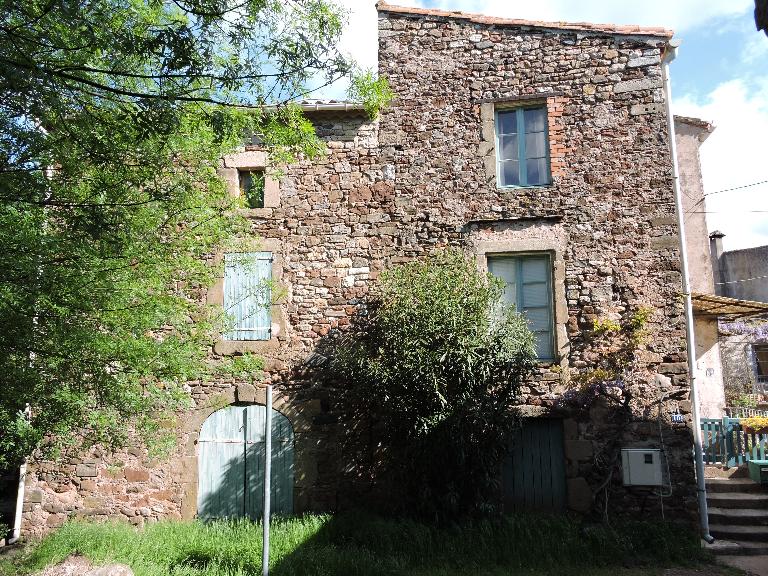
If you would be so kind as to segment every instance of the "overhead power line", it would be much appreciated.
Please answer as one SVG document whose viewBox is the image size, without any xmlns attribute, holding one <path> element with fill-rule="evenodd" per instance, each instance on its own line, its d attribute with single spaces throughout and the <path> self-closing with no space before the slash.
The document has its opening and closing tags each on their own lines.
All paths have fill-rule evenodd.
<svg viewBox="0 0 768 576">
<path fill-rule="evenodd" d="M 764 180 L 757 182 L 753 183 L 739 186 L 707 193 L 704 194 L 704 196 L 708 196 L 721 193 L 742 189 L 768 183 L 768 180 Z"/>
</svg>

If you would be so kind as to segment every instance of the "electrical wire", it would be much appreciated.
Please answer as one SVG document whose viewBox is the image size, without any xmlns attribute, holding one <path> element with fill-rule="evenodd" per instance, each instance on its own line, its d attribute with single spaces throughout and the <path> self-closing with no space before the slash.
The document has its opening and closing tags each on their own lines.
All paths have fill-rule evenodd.
<svg viewBox="0 0 768 576">
<path fill-rule="evenodd" d="M 753 187 L 759 185 L 768 183 L 768 180 L 764 180 L 762 181 L 756 182 L 744 185 L 733 187 L 703 194 L 704 196 L 708 196 L 716 194 L 748 188 Z"/>
</svg>

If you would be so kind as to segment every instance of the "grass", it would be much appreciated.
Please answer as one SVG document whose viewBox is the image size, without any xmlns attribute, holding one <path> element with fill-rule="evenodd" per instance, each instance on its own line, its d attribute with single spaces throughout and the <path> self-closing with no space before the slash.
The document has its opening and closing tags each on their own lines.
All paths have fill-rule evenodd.
<svg viewBox="0 0 768 576">
<path fill-rule="evenodd" d="M 274 520 L 270 539 L 271 573 L 277 576 L 309 575 L 346 576 L 435 576 L 531 574 L 616 575 L 616 567 L 644 567 L 642 572 L 629 571 L 621 574 L 647 574 L 662 566 L 690 564 L 705 560 L 695 532 L 686 527 L 670 523 L 626 523 L 616 527 L 586 526 L 569 517 L 513 516 L 495 521 L 481 521 L 441 528 L 413 521 L 384 519 L 360 514 L 316 515 Z M 13 562 L 0 560 L 0 575 L 29 573 L 60 561 L 73 553 L 81 553 L 97 564 L 113 561 L 129 564 L 137 576 L 237 576 L 261 573 L 262 525 L 246 521 L 202 523 L 169 521 L 150 525 L 138 531 L 126 524 L 70 522 L 21 554 Z"/>
</svg>

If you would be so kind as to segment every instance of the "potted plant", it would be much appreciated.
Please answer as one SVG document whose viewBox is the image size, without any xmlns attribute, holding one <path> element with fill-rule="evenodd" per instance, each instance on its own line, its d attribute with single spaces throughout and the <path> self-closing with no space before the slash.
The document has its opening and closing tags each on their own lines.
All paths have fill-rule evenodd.
<svg viewBox="0 0 768 576">
<path fill-rule="evenodd" d="M 768 433 L 768 417 L 764 416 L 755 416 L 747 418 L 740 419 L 740 423 L 742 430 L 748 433 L 756 433 L 760 434 L 764 433 Z"/>
</svg>

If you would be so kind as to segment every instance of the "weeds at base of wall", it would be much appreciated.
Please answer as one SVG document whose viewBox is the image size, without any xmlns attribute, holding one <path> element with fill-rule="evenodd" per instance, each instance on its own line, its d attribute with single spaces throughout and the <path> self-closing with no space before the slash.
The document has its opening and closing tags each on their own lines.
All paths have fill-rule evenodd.
<svg viewBox="0 0 768 576">
<path fill-rule="evenodd" d="M 579 518 L 564 516 L 515 515 L 494 520 L 472 521 L 440 527 L 414 521 L 386 519 L 356 512 L 339 515 L 313 515 L 273 520 L 271 542 L 271 572 L 276 576 L 314 574 L 332 575 L 395 576 L 416 574 L 426 576 L 486 573 L 583 574 L 613 567 L 654 567 L 697 563 L 707 559 L 700 547 L 697 535 L 690 526 L 671 523 L 628 522 L 611 528 L 601 525 L 586 525 Z M 129 564 L 137 576 L 184 575 L 236 576 L 261 572 L 261 525 L 249 521 L 187 522 L 160 522 L 139 530 L 122 523 L 93 524 L 80 521 L 68 523 L 39 543 L 30 546 L 12 563 L 0 561 L 0 575 L 27 574 L 63 560 L 72 553 L 83 554 L 96 564 L 118 562 Z"/>
</svg>

